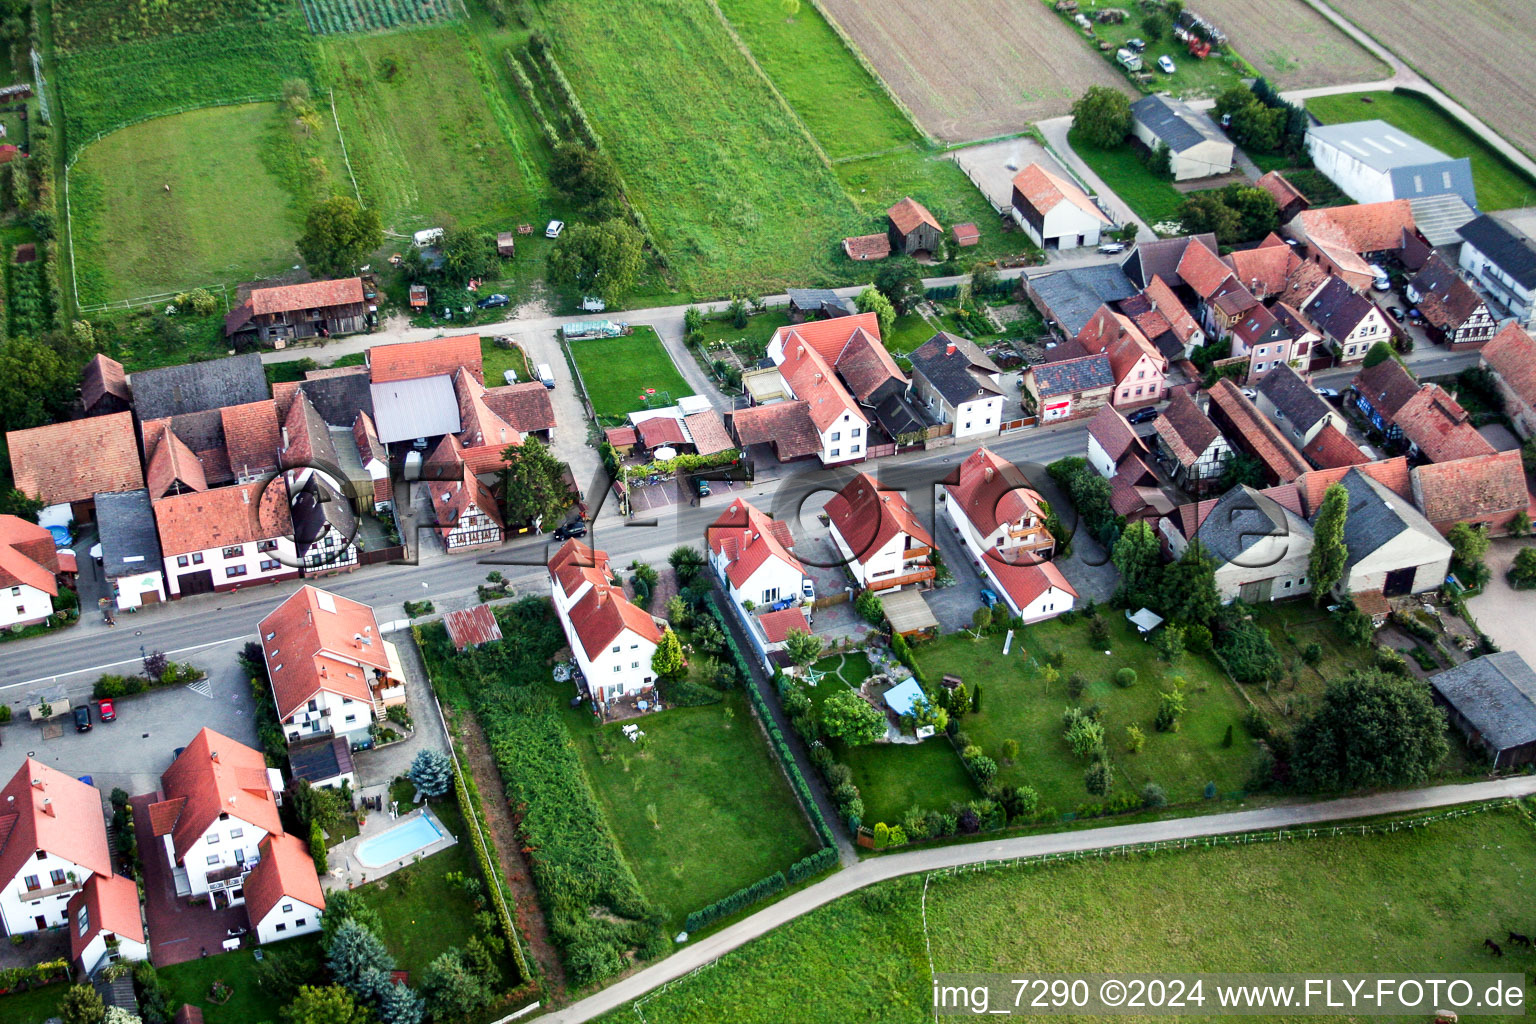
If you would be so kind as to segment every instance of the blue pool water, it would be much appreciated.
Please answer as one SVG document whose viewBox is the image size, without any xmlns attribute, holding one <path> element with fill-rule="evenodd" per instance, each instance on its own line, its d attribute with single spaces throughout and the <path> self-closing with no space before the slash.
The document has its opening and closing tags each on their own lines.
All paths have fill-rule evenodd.
<svg viewBox="0 0 1536 1024">
<path fill-rule="evenodd" d="M 368 867 L 381 867 L 406 857 L 442 839 L 443 834 L 431 818 L 424 815 L 419 816 L 364 841 L 359 846 L 356 854 L 360 863 Z"/>
</svg>

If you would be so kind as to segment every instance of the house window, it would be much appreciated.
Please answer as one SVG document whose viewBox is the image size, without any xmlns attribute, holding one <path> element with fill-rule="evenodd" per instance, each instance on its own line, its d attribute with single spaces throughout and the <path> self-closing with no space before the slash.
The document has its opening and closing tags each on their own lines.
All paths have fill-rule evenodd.
<svg viewBox="0 0 1536 1024">
<path fill-rule="evenodd" d="M 1122 390 L 1121 395 L 1122 399 L 1128 399 L 1130 396 L 1129 388 Z"/>
<path fill-rule="evenodd" d="M 256 548 L 258 552 L 275 551 L 278 543 L 274 540 L 262 540 L 257 542 Z"/>
<path fill-rule="evenodd" d="M 830 453 L 830 458 L 836 458 L 840 456 L 840 449 L 832 449 Z"/>
<path fill-rule="evenodd" d="M 775 587 L 773 588 L 765 588 L 763 592 L 762 603 L 766 604 L 770 604 L 778 600 L 780 596 L 780 588 Z"/>
<path fill-rule="evenodd" d="M 841 431 L 833 431 L 830 436 L 830 440 L 835 441 L 839 441 L 841 436 Z"/>
<path fill-rule="evenodd" d="M 35 855 L 35 859 L 40 861 L 45 860 L 47 855 L 45 850 L 38 850 Z"/>
<path fill-rule="evenodd" d="M 613 671 L 618 674 L 622 669 L 622 666 L 618 665 L 615 665 Z"/>
<path fill-rule="evenodd" d="M 50 872 L 50 880 L 51 884 L 56 886 L 65 884 L 67 880 L 66 872 L 62 869 L 55 869 Z"/>
<path fill-rule="evenodd" d="M 229 838 L 233 840 L 241 838 L 243 835 L 243 829 L 239 828 L 234 828 L 229 833 Z"/>
<path fill-rule="evenodd" d="M 212 866 L 218 865 L 221 863 L 221 859 L 220 855 L 215 854 L 213 855 L 209 855 L 206 860 L 207 865 Z"/>
<path fill-rule="evenodd" d="M 224 558 L 237 558 L 244 556 L 244 549 L 243 545 L 235 545 L 223 548 L 221 553 Z"/>
<path fill-rule="evenodd" d="M 318 704 L 316 700 L 312 699 L 307 702 L 307 709 L 311 712 L 318 710 Z"/>
<path fill-rule="evenodd" d="M 611 653 L 619 653 L 621 649 L 621 646 L 617 645 L 611 648 Z"/>
<path fill-rule="evenodd" d="M 356 720 L 356 714 L 350 714 L 345 717 L 345 722 L 350 723 L 354 723 Z"/>
<path fill-rule="evenodd" d="M 82 937 L 86 934 L 89 928 L 88 917 L 88 907 L 82 905 L 77 916 L 77 927 L 78 935 Z"/>
<path fill-rule="evenodd" d="M 1288 590 L 1292 588 L 1294 582 L 1288 580 L 1283 583 L 1283 589 Z"/>
<path fill-rule="evenodd" d="M 1268 364 L 1264 362 L 1256 363 L 1255 372 L 1263 372 L 1267 368 Z"/>
<path fill-rule="evenodd" d="M 640 662 L 636 661 L 631 663 L 631 669 L 639 669 L 639 663 Z"/>
<path fill-rule="evenodd" d="M 290 904 L 284 904 L 281 909 L 283 913 L 287 914 L 293 912 L 293 906 L 290 902 Z"/>
<path fill-rule="evenodd" d="M 1138 380 L 1144 379 L 1146 374 L 1144 370 L 1138 371 L 1137 376 Z"/>
<path fill-rule="evenodd" d="M 969 421 L 964 424 L 964 430 L 971 430 L 971 424 Z"/>
<path fill-rule="evenodd" d="M 216 833 L 212 833 L 207 836 L 207 844 L 213 845 L 219 842 L 220 836 Z"/>
<path fill-rule="evenodd" d="M 260 563 L 260 567 L 261 571 L 272 571 L 276 570 L 280 567 L 280 563 L 276 560 L 268 559 L 263 559 Z"/>
<path fill-rule="evenodd" d="M 855 444 L 851 446 L 850 450 L 851 454 L 856 454 L 861 450 L 860 445 Z"/>
<path fill-rule="evenodd" d="M 40 880 L 40 876 L 34 875 L 24 877 L 24 885 L 27 891 L 34 891 L 41 888 Z"/>
<path fill-rule="evenodd" d="M 177 563 L 178 567 L 187 567 L 189 563 L 188 557 L 185 555 L 177 556 Z M 13 593 L 15 593 L 15 589 L 13 589 Z"/>
<path fill-rule="evenodd" d="M 204 561 L 204 557 L 201 551 L 192 554 L 192 564 L 202 565 Z"/>
<path fill-rule="evenodd" d="M 860 437 L 863 429 L 855 427 L 851 432 L 851 437 L 856 438 Z"/>
<path fill-rule="evenodd" d="M 1300 576 L 1297 582 L 1299 586 L 1303 586 L 1307 584 L 1307 580 L 1305 576 Z"/>
<path fill-rule="evenodd" d="M 278 923 L 275 927 L 275 932 L 285 932 L 287 929 L 287 925 L 283 923 Z"/>
<path fill-rule="evenodd" d="M 297 927 L 303 927 L 307 924 L 307 919 L 300 918 L 295 922 Z"/>
</svg>

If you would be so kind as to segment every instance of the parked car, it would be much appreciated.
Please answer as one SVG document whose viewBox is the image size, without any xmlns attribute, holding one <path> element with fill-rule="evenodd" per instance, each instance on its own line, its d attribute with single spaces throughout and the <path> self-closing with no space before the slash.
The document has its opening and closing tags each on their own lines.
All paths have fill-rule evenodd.
<svg viewBox="0 0 1536 1024">
<path fill-rule="evenodd" d="M 1129 49 L 1122 48 L 1117 51 L 1116 58 L 1117 62 L 1130 71 L 1138 71 L 1142 68 L 1143 64 L 1141 57 Z"/>
<path fill-rule="evenodd" d="M 813 580 L 809 577 L 803 577 L 802 582 L 802 594 L 805 601 L 815 601 L 815 585 Z"/>
<path fill-rule="evenodd" d="M 1257 400 L 1257 391 L 1252 388 L 1242 388 L 1241 390 L 1243 395 L 1251 401 Z"/>
<path fill-rule="evenodd" d="M 1149 422 L 1154 419 L 1159 415 L 1158 409 L 1154 406 L 1148 406 L 1135 410 L 1125 417 L 1130 424 L 1138 424 Z"/>
<path fill-rule="evenodd" d="M 980 592 L 980 597 L 984 606 L 990 609 L 998 603 L 998 598 L 995 592 L 990 589 L 983 588 Z"/>
<path fill-rule="evenodd" d="M 1159 57 L 1157 63 L 1160 70 L 1167 74 L 1171 74 L 1175 73 L 1177 69 L 1175 63 L 1170 56 L 1165 54 Z"/>
<path fill-rule="evenodd" d="M 581 310 L 588 312 L 602 312 L 606 310 L 606 303 L 602 298 L 593 296 L 585 296 L 580 305 Z"/>
<path fill-rule="evenodd" d="M 1139 38 L 1131 38 L 1126 41 L 1125 46 L 1136 53 L 1143 53 L 1147 45 L 1145 41 Z"/>
<path fill-rule="evenodd" d="M 110 722 L 115 720 L 115 705 L 111 699 L 104 699 L 98 702 L 98 717 L 103 722 Z"/>
<path fill-rule="evenodd" d="M 707 478 L 701 477 L 693 477 L 692 482 L 693 486 L 697 494 L 700 498 L 711 495 L 711 489 L 710 482 Z"/>
<path fill-rule="evenodd" d="M 1410 321 L 1416 323 L 1422 323 L 1425 318 L 1421 311 L 1417 308 L 1413 308 L 1408 311 L 1407 317 Z"/>
<path fill-rule="evenodd" d="M 1117 254 L 1124 251 L 1125 245 L 1119 242 L 1106 242 L 1100 244 L 1097 250 L 1099 254 L 1108 255 Z"/>
<path fill-rule="evenodd" d="M 557 220 L 551 220 L 546 228 L 546 237 L 551 239 L 558 238 L 563 231 L 565 226 L 563 221 Z"/>
<path fill-rule="evenodd" d="M 485 309 L 505 307 L 509 304 L 510 300 L 508 296 L 500 293 L 496 293 L 481 299 L 476 302 L 476 306 L 481 309 Z"/>
<path fill-rule="evenodd" d="M 1394 306 L 1389 306 L 1387 311 L 1395 320 L 1402 321 L 1407 317 L 1406 311 L 1400 307 Z"/>
<path fill-rule="evenodd" d="M 1331 400 L 1337 400 L 1340 396 L 1340 392 L 1336 389 L 1324 387 L 1318 387 L 1313 389 L 1317 395 L 1323 398 Z"/>
<path fill-rule="evenodd" d="M 549 364 L 538 364 L 536 371 L 536 375 L 539 381 L 548 389 L 553 389 L 556 385 L 554 376 Z"/>
<path fill-rule="evenodd" d="M 1372 288 L 1379 292 L 1389 291 L 1391 287 L 1391 280 L 1389 275 L 1383 268 L 1378 265 L 1372 264 L 1369 268 L 1374 277 Z"/>
<path fill-rule="evenodd" d="M 83 704 L 73 709 L 73 715 L 75 727 L 78 732 L 87 732 L 93 729 L 89 705 Z"/>
<path fill-rule="evenodd" d="M 588 524 L 579 518 L 556 527 L 553 533 L 554 538 L 561 541 L 585 536 L 588 531 Z"/>
</svg>

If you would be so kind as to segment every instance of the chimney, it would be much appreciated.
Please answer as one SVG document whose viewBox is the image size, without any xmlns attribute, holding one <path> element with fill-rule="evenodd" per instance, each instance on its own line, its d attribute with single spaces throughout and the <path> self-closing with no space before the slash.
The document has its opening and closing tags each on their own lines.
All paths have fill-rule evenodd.
<svg viewBox="0 0 1536 1024">
<path fill-rule="evenodd" d="M 217 750 L 210 750 L 210 759 L 215 763 L 219 763 L 219 754 Z"/>
<path fill-rule="evenodd" d="M 33 778 L 31 781 L 31 786 L 40 790 L 44 788 L 42 780 L 39 778 Z"/>
<path fill-rule="evenodd" d="M 51 803 L 51 798 L 44 798 L 42 805 L 42 809 L 43 813 L 51 817 L 55 817 L 55 813 L 52 808 Z"/>
<path fill-rule="evenodd" d="M 993 479 L 995 475 L 995 470 L 993 466 L 989 465 L 983 469 L 983 477 L 985 482 L 990 483 Z"/>
<path fill-rule="evenodd" d="M 243 503 L 248 505 L 250 503 L 249 499 L 250 497 L 248 488 L 242 488 L 241 491 Z"/>
<path fill-rule="evenodd" d="M 957 349 L 956 345 L 950 343 L 946 345 L 946 355 L 952 356 L 956 353 Z"/>
</svg>

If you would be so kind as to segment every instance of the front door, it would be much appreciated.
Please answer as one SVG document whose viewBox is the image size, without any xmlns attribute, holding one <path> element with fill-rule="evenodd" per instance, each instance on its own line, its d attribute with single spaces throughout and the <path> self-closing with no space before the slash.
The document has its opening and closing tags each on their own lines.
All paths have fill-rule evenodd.
<svg viewBox="0 0 1536 1024">
<path fill-rule="evenodd" d="M 1386 597 L 1402 596 L 1412 592 L 1417 567 L 1407 567 L 1389 572 L 1384 583 L 1383 592 Z"/>
<path fill-rule="evenodd" d="M 37 930 L 45 930 L 48 926 L 45 916 L 41 915 L 37 915 L 34 920 Z"/>
</svg>

